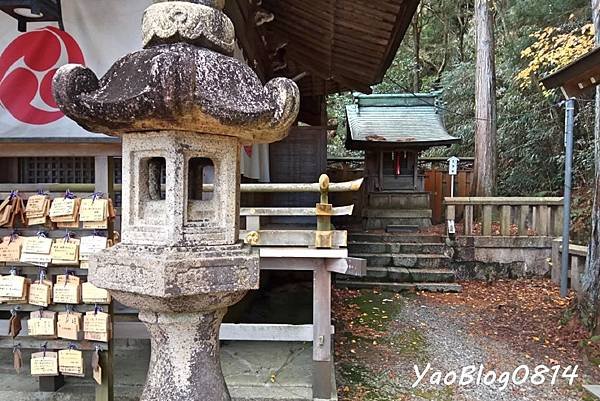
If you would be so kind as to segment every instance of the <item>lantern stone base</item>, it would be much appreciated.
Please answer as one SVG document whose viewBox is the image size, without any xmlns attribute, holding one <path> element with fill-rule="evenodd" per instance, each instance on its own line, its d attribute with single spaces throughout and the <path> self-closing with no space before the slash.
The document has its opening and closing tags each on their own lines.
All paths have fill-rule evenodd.
<svg viewBox="0 0 600 401">
<path fill-rule="evenodd" d="M 122 243 L 90 259 L 89 281 L 100 287 L 108 289 L 114 298 L 125 305 L 140 310 L 139 318 L 147 327 L 151 336 L 152 350 L 148 378 L 140 401 L 227 401 L 231 399 L 224 380 L 219 359 L 219 331 L 222 319 L 228 307 L 240 301 L 248 290 L 259 288 L 259 257 L 249 247 L 241 244 L 204 247 L 198 246 L 188 248 L 124 244 Z"/>
<path fill-rule="evenodd" d="M 238 302 L 242 298 L 238 293 L 259 288 L 259 257 L 250 247 L 242 244 L 203 247 L 199 246 L 188 248 L 124 244 L 122 243 L 105 251 L 99 256 L 95 255 L 90 261 L 89 279 L 94 285 L 109 290 L 114 298 L 125 305 L 140 310 L 167 313 L 193 313 L 225 308 Z"/>
<path fill-rule="evenodd" d="M 140 401 L 229 401 L 231 398 L 223 377 L 219 356 L 219 327 L 227 309 L 216 310 L 193 314 L 158 313 L 143 311 L 139 316 L 147 327 L 151 336 L 151 359 L 146 383 Z"/>
</svg>

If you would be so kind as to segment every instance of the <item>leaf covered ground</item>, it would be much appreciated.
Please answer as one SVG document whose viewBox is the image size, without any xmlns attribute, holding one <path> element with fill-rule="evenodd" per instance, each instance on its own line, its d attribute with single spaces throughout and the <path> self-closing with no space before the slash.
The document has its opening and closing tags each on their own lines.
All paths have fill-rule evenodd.
<svg viewBox="0 0 600 401">
<path fill-rule="evenodd" d="M 556 399 L 567 400 L 589 400 L 580 386 L 584 383 L 600 383 L 600 338 L 592 336 L 584 330 L 576 317 L 573 298 L 562 299 L 556 286 L 547 280 L 515 280 L 490 283 L 470 282 L 462 283 L 464 290 L 459 294 L 406 293 L 402 294 L 389 293 L 376 290 L 336 290 L 334 294 L 334 317 L 337 331 L 335 349 L 339 399 L 348 401 L 391 400 L 456 400 L 475 401 L 499 400 L 516 401 Z M 579 365 L 578 378 L 572 386 L 562 381 L 553 386 L 548 383 L 538 386 L 510 386 L 499 393 L 497 388 L 478 386 L 465 387 L 423 384 L 412 388 L 415 379 L 414 366 L 424 367 L 428 363 L 444 371 L 472 364 L 485 364 L 486 368 L 501 371 L 508 371 L 520 365 Z"/>
</svg>

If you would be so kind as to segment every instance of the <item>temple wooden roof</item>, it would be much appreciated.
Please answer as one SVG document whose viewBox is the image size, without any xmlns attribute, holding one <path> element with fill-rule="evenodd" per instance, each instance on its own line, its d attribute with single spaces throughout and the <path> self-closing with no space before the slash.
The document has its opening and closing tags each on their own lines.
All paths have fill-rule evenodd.
<svg viewBox="0 0 600 401">
<path fill-rule="evenodd" d="M 362 150 L 366 149 L 393 150 L 404 148 L 416 148 L 421 150 L 434 146 L 448 146 L 461 140 L 449 135 L 444 125 L 440 111 L 436 104 L 436 94 L 389 94 L 367 95 L 357 94 L 354 98 L 354 104 L 346 106 L 347 130 L 347 138 L 346 143 L 348 148 Z"/>
<path fill-rule="evenodd" d="M 541 82 L 547 90 L 560 87 L 563 93 L 566 98 L 576 97 L 590 91 L 600 83 L 600 46 L 596 48 L 557 71 L 543 78 Z"/>
<path fill-rule="evenodd" d="M 229 0 L 225 10 L 236 26 L 240 44 L 250 63 L 264 80 L 278 76 L 294 77 L 303 76 L 298 82 L 304 97 L 321 96 L 344 90 L 357 90 L 370 93 L 370 86 L 380 82 L 393 60 L 420 0 Z"/>
</svg>

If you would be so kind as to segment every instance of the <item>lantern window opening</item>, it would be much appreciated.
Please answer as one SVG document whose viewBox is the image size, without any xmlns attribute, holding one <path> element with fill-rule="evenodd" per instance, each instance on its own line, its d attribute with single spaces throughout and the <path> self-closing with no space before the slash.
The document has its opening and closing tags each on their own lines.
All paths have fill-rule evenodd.
<svg viewBox="0 0 600 401">
<path fill-rule="evenodd" d="M 202 157 L 191 157 L 188 162 L 188 200 L 204 201 L 208 201 L 212 200 L 214 196 L 215 170 L 215 163 L 210 158 Z"/>
<path fill-rule="evenodd" d="M 144 191 L 146 200 L 153 201 L 164 201 L 166 198 L 165 186 L 166 180 L 166 159 L 163 157 L 151 157 L 147 158 L 140 159 L 140 167 L 141 177 L 145 177 L 146 183 L 139 183 L 147 190 Z"/>
</svg>

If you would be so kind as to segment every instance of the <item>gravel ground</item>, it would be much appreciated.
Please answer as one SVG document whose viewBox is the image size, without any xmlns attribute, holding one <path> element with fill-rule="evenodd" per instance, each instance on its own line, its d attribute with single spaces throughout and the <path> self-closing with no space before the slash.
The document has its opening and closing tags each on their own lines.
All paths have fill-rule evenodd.
<svg viewBox="0 0 600 401">
<path fill-rule="evenodd" d="M 399 325 L 411 325 L 418 328 L 426 340 L 426 364 L 430 363 L 433 370 L 441 370 L 444 376 L 448 371 L 460 371 L 463 367 L 471 365 L 484 366 L 484 372 L 493 371 L 499 376 L 503 372 L 512 372 L 521 365 L 528 365 L 532 370 L 539 364 L 550 364 L 542 360 L 538 360 L 515 351 L 505 344 L 486 337 L 469 335 L 468 320 L 451 307 L 429 306 L 418 298 L 406 303 L 398 319 Z M 559 379 L 554 386 L 550 384 L 552 374 L 547 374 L 543 384 L 533 385 L 529 380 L 526 384 L 518 386 L 511 383 L 506 389 L 501 390 L 502 384 L 497 382 L 491 386 L 483 385 L 452 386 L 448 393 L 452 395 L 452 400 L 463 401 L 522 401 L 555 400 L 574 401 L 581 400 L 581 394 L 576 385 L 570 388 L 564 379 Z M 427 383 L 422 386 L 431 390 L 438 390 L 442 387 Z M 419 363 L 421 372 L 424 368 L 423 363 Z M 425 382 L 430 375 L 425 375 Z M 413 378 L 417 377 L 413 372 Z"/>
<path fill-rule="evenodd" d="M 472 365 L 479 369 L 480 365 L 484 365 L 484 374 L 493 370 L 499 377 L 504 371 L 512 374 L 520 365 L 526 365 L 533 371 L 538 364 L 554 365 L 567 363 L 545 359 L 544 356 L 531 356 L 514 349 L 508 344 L 474 332 L 470 328 L 469 312 L 462 306 L 433 305 L 423 296 L 404 296 L 382 293 L 371 298 L 364 291 L 356 298 L 350 297 L 350 305 L 360 300 L 362 314 L 352 317 L 351 322 L 340 330 L 336 350 L 340 400 L 353 401 L 387 400 L 392 401 L 541 401 L 549 400 L 574 401 L 593 400 L 585 396 L 581 386 L 588 378 L 579 377 L 572 386 L 559 377 L 554 385 L 550 384 L 553 372 L 543 376 L 544 382 L 535 386 L 529 381 L 522 385 L 509 384 L 504 390 L 498 381 L 491 385 L 475 384 L 459 386 L 457 381 L 452 385 L 436 384 L 433 372 L 440 371 L 442 381 L 448 372 L 455 371 L 459 377 L 463 368 Z M 376 328 L 375 319 L 365 322 L 373 309 L 378 317 L 384 316 L 388 323 L 375 334 L 362 331 L 360 327 L 366 324 Z M 417 379 L 415 364 L 422 373 L 429 363 L 431 369 L 417 386 L 412 386 Z M 392 310 L 390 298 L 399 306 Z M 518 374 L 517 379 L 524 375 Z"/>
</svg>

